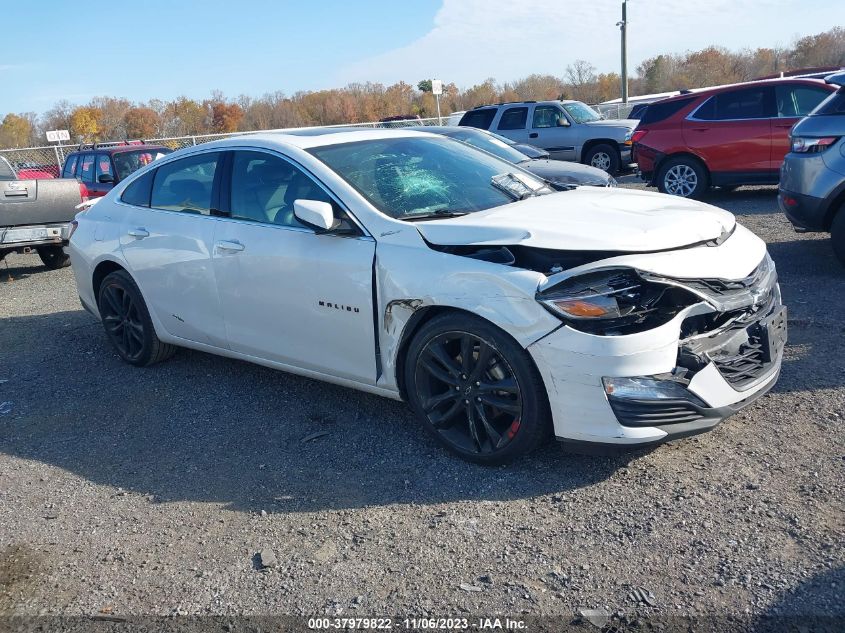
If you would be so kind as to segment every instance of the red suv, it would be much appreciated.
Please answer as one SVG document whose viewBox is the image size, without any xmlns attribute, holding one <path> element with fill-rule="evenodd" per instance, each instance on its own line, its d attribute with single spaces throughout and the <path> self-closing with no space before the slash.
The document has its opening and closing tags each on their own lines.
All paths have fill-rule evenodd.
<svg viewBox="0 0 845 633">
<path fill-rule="evenodd" d="M 69 153 L 66 157 L 62 171 L 62 178 L 76 178 L 87 186 L 91 198 L 104 196 L 119 182 L 141 167 L 164 155 L 171 153 L 172 149 L 162 146 L 131 142 L 111 147 L 100 147 L 96 144 L 89 146 L 82 146 L 76 151 Z"/>
<path fill-rule="evenodd" d="M 664 193 L 696 198 L 702 196 L 711 185 L 727 188 L 753 184 L 778 184 L 779 169 L 789 148 L 788 134 L 791 127 L 836 89 L 820 80 L 791 78 L 750 82 L 683 94 L 650 104 L 646 110 L 632 136 L 634 159 L 644 180 Z"/>
</svg>

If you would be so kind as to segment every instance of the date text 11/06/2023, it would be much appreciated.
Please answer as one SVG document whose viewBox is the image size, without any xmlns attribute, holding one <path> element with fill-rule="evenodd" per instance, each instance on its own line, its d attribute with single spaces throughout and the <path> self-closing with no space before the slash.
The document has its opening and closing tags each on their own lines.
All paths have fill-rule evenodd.
<svg viewBox="0 0 845 633">
<path fill-rule="evenodd" d="M 406 618 L 402 619 L 386 618 L 367 618 L 363 617 L 351 618 L 337 618 L 319 617 L 308 619 L 308 628 L 314 630 L 390 630 L 395 628 L 409 630 L 527 630 L 526 623 L 522 620 L 513 620 L 509 618 L 424 618 Z"/>
</svg>

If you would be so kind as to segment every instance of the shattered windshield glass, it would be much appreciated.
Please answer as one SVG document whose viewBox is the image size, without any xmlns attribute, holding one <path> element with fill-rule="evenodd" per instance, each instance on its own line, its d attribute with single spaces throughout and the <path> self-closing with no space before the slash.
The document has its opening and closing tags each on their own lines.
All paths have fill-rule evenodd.
<svg viewBox="0 0 845 633">
<path fill-rule="evenodd" d="M 532 194 L 552 192 L 543 187 L 543 183 L 512 164 L 463 144 L 444 138 L 405 137 L 399 138 L 378 139 L 314 148 L 310 151 L 356 189 L 375 207 L 389 216 L 400 219 L 412 219 L 444 217 L 469 213 L 507 204 L 518 198 L 513 193 L 494 183 L 494 177 L 518 172 L 540 186 L 532 186 Z"/>
</svg>

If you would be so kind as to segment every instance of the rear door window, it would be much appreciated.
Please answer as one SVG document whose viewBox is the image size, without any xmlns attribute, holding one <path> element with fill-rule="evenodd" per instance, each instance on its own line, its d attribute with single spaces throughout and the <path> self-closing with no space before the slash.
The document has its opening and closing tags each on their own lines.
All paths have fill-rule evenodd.
<svg viewBox="0 0 845 633">
<path fill-rule="evenodd" d="M 80 158 L 77 167 L 77 176 L 83 183 L 95 183 L 95 160 L 96 158 L 94 154 L 83 154 Z"/>
<path fill-rule="evenodd" d="M 74 177 L 75 172 L 79 156 L 77 153 L 68 157 L 64 165 L 62 176 L 64 178 L 70 178 Z"/>
<path fill-rule="evenodd" d="M 508 108 L 502 115 L 497 128 L 499 130 L 516 130 L 525 129 L 527 120 L 528 107 L 516 107 L 514 108 Z"/>
<path fill-rule="evenodd" d="M 769 86 L 760 86 L 762 87 L 749 88 L 720 93 L 711 97 L 694 113 L 693 118 L 707 121 L 761 119 L 775 117 L 774 98 L 773 89 Z"/>
<path fill-rule="evenodd" d="M 114 179 L 110 155 L 106 154 L 101 154 L 96 156 L 96 178 L 99 183 L 100 175 L 106 175 L 110 176 Z"/>
<path fill-rule="evenodd" d="M 779 117 L 789 118 L 802 117 L 807 115 L 829 96 L 830 92 L 822 88 L 818 87 L 792 84 L 794 85 L 777 85 L 775 89 L 776 99 Z"/>
<path fill-rule="evenodd" d="M 488 130 L 497 112 L 496 108 L 483 108 L 485 109 L 472 110 L 465 113 L 459 122 L 459 126 L 468 126 Z"/>
<path fill-rule="evenodd" d="M 152 188 L 150 206 L 160 209 L 209 215 L 212 208 L 212 199 L 215 176 L 220 157 L 220 152 L 210 152 L 192 156 L 163 165 L 157 169 Z"/>
</svg>

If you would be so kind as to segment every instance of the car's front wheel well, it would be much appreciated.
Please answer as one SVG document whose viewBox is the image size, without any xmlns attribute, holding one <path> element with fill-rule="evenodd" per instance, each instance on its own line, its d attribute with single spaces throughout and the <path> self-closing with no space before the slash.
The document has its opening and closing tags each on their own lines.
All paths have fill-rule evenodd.
<svg viewBox="0 0 845 633">
<path fill-rule="evenodd" d="M 583 163 L 587 155 L 592 148 L 598 145 L 608 145 L 612 148 L 616 149 L 617 153 L 619 152 L 618 147 L 619 142 L 606 138 L 599 138 L 597 139 L 590 139 L 584 143 L 581 154 L 581 159 Z"/>
<path fill-rule="evenodd" d="M 106 260 L 97 265 L 94 270 L 92 280 L 92 288 L 95 301 L 98 301 L 100 292 L 100 288 L 104 279 L 113 272 L 120 270 L 126 270 L 119 264 L 110 260 Z"/>
<path fill-rule="evenodd" d="M 404 377 L 405 364 L 408 346 L 418 330 L 427 322 L 438 315 L 448 312 L 453 312 L 471 314 L 470 312 L 454 308 L 442 306 L 425 306 L 415 310 L 405 325 L 402 334 L 400 343 L 396 355 L 396 360 L 394 370 L 396 382 L 403 400 L 407 401 L 407 395 Z"/>
</svg>

